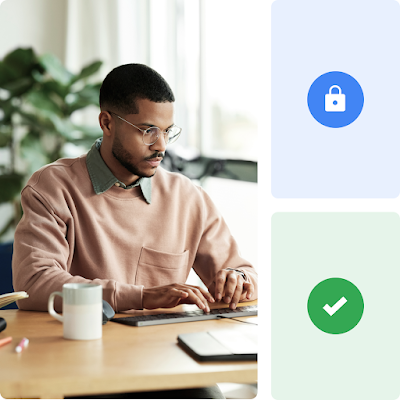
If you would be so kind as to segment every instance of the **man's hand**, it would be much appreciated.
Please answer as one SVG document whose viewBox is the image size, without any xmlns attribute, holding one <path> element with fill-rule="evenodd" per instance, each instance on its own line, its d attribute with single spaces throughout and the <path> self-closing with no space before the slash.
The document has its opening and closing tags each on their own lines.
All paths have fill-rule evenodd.
<svg viewBox="0 0 400 400">
<path fill-rule="evenodd" d="M 223 269 L 218 272 L 215 277 L 212 285 L 210 289 L 211 293 L 215 287 L 215 301 L 222 301 L 230 305 L 230 309 L 235 309 L 238 303 L 242 300 L 250 300 L 254 292 L 254 285 L 250 283 L 245 281 L 242 276 L 237 272 L 233 270 L 225 270 Z"/>
<path fill-rule="evenodd" d="M 149 309 L 162 308 L 171 308 L 181 304 L 196 304 L 198 307 L 206 312 L 210 311 L 208 304 L 208 301 L 212 303 L 215 301 L 211 294 L 206 290 L 200 287 L 184 284 L 172 284 L 168 285 L 146 288 L 143 289 L 143 308 Z"/>
</svg>

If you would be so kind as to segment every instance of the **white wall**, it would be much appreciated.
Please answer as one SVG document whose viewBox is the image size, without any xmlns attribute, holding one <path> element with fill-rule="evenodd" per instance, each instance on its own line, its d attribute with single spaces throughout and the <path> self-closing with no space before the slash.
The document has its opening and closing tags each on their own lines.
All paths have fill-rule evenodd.
<svg viewBox="0 0 400 400">
<path fill-rule="evenodd" d="M 6 0 L 0 4 L 0 56 L 2 58 L 7 53 L 17 47 L 29 47 L 33 46 L 38 53 L 52 52 L 64 62 L 65 61 L 66 25 L 67 0 Z"/>
</svg>

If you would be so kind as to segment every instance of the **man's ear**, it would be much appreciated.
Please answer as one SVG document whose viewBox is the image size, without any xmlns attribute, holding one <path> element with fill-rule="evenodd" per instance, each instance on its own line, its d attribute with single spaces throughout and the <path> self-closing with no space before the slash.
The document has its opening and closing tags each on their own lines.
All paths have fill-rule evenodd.
<svg viewBox="0 0 400 400">
<path fill-rule="evenodd" d="M 111 116 L 109 112 L 105 111 L 101 111 L 99 115 L 99 123 L 102 130 L 105 135 L 110 136 L 113 128 L 113 121 Z"/>
</svg>

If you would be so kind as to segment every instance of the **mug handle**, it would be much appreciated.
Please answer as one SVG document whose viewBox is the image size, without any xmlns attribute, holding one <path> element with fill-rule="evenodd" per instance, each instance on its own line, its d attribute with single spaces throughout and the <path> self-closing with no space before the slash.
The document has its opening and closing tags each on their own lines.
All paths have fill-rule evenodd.
<svg viewBox="0 0 400 400">
<path fill-rule="evenodd" d="M 58 292 L 54 292 L 49 296 L 48 305 L 48 311 L 50 314 L 52 316 L 61 322 L 63 322 L 63 316 L 55 311 L 54 308 L 54 297 L 57 295 L 61 297 L 63 297 L 63 296 L 62 292 L 60 292 L 56 291 Z"/>
</svg>

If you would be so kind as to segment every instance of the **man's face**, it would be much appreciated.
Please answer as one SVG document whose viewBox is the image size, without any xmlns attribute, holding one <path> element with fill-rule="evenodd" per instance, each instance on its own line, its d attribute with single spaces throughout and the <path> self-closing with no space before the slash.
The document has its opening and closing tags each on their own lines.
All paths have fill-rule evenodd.
<svg viewBox="0 0 400 400">
<path fill-rule="evenodd" d="M 116 126 L 112 146 L 112 154 L 117 161 L 127 170 L 132 174 L 139 177 L 149 177 L 153 176 L 165 153 L 166 145 L 162 133 L 154 145 L 145 145 L 142 139 L 143 133 L 139 130 L 114 116 L 116 120 Z M 139 114 L 134 114 L 120 115 L 125 119 L 131 123 L 144 130 L 152 126 L 156 126 L 165 132 L 173 123 L 173 103 L 168 102 L 164 103 L 158 103 L 145 99 L 139 99 L 137 103 Z"/>
</svg>

